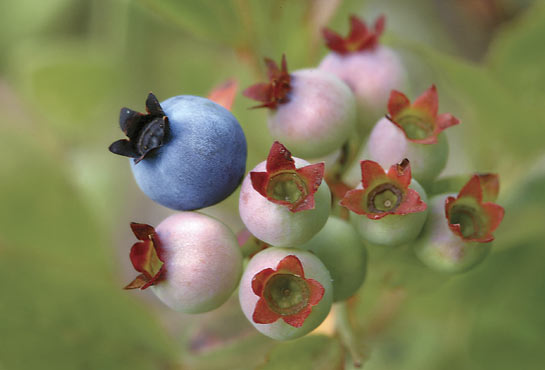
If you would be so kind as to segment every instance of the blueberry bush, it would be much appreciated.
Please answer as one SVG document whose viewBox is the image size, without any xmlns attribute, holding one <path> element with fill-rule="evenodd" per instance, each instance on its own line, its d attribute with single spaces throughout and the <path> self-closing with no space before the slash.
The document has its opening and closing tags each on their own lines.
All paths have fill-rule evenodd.
<svg viewBox="0 0 545 370">
<path fill-rule="evenodd" d="M 0 196 L 0 369 L 407 369 L 540 369 L 543 365 L 545 290 L 543 234 L 545 174 L 544 128 L 545 100 L 545 6 L 540 0 L 403 0 L 199 1 L 147 0 L 33 0 L 0 2 L 0 134 L 2 138 Z"/>
</svg>

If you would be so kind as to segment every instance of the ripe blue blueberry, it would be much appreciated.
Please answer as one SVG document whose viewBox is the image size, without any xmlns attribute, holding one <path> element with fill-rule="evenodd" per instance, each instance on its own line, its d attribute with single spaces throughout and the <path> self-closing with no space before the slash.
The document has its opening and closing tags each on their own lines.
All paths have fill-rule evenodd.
<svg viewBox="0 0 545 370">
<path fill-rule="evenodd" d="M 120 125 L 130 140 L 120 140 L 111 145 L 110 150 L 117 154 L 135 158 L 130 164 L 137 183 L 144 193 L 153 200 L 162 205 L 177 210 L 194 210 L 213 205 L 221 201 L 231 194 L 239 185 L 244 175 L 247 153 L 247 146 L 244 134 L 236 118 L 225 108 L 205 98 L 193 96 L 175 96 L 159 104 L 152 93 L 146 102 L 148 114 L 142 114 L 126 108 L 121 109 Z"/>
</svg>

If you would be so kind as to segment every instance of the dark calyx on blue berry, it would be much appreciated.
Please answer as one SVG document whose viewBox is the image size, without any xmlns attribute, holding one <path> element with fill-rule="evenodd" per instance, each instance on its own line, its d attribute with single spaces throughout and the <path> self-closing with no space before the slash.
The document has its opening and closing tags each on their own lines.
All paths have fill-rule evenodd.
<svg viewBox="0 0 545 370">
<path fill-rule="evenodd" d="M 147 114 L 140 113 L 127 108 L 122 108 L 120 112 L 119 124 L 121 129 L 129 139 L 118 140 L 110 145 L 109 149 L 112 153 L 128 157 L 135 158 L 135 164 L 144 159 L 149 152 L 162 146 L 168 130 L 168 119 L 161 107 L 156 97 L 153 93 L 149 93 L 146 102 L 146 108 Z"/>
</svg>

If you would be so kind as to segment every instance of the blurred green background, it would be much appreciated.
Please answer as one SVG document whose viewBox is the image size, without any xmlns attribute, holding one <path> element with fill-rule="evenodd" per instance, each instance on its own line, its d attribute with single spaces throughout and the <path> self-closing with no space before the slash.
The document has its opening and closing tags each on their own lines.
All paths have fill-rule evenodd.
<svg viewBox="0 0 545 370">
<path fill-rule="evenodd" d="M 381 13 L 387 14 L 387 31 L 383 41 L 402 55 L 411 77 L 410 97 L 436 82 L 442 109 L 461 118 L 462 124 L 447 131 L 452 144 L 447 174 L 487 171 L 500 173 L 502 187 L 499 202 L 506 208 L 506 217 L 497 232 L 493 252 L 481 267 L 451 279 L 429 272 L 407 254 L 394 250 L 372 250 L 369 277 L 360 294 L 350 302 L 352 321 L 368 359 L 364 369 L 476 369 L 543 369 L 545 365 L 545 144 L 545 2 L 526 0 L 224 0 L 179 1 L 175 0 L 6 0 L 0 1 L 0 325 L 0 369 L 342 369 L 347 355 L 330 330 L 289 343 L 276 343 L 258 334 L 243 318 L 235 298 L 216 312 L 195 316 L 173 313 L 147 291 L 122 291 L 122 287 L 134 277 L 127 254 L 134 240 L 127 225 L 131 220 L 155 225 L 172 212 L 143 197 L 132 178 L 127 160 L 108 153 L 108 144 L 122 136 L 116 121 L 122 105 L 142 111 L 146 94 L 151 90 L 161 99 L 180 94 L 206 95 L 214 85 L 234 76 L 243 88 L 263 77 L 262 56 L 277 58 L 285 51 L 291 69 L 315 66 L 326 53 L 318 32 L 324 24 L 346 33 L 348 15 L 354 13 L 370 20 Z M 248 169 L 264 159 L 272 141 L 265 128 L 266 111 L 246 109 L 253 104 L 238 93 L 233 110 L 246 132 L 249 148 Z M 236 231 L 241 227 L 236 211 L 236 193 L 225 202 L 205 211 L 219 217 Z"/>
</svg>

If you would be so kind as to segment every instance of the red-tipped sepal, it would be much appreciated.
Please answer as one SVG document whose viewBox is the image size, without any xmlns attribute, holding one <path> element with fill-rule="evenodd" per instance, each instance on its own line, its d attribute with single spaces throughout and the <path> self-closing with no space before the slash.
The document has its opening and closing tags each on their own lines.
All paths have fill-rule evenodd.
<svg viewBox="0 0 545 370">
<path fill-rule="evenodd" d="M 207 98 L 218 104 L 230 111 L 234 102 L 234 101 L 238 87 L 238 82 L 234 79 L 228 79 L 228 80 L 219 85 L 215 86 L 209 94 Z"/>
<path fill-rule="evenodd" d="M 378 17 L 375 22 L 372 29 L 369 29 L 364 21 L 353 15 L 350 18 L 350 30 L 348 36 L 343 38 L 341 35 L 327 28 L 322 29 L 322 33 L 327 47 L 331 50 L 342 55 L 365 50 L 372 50 L 377 47 L 379 38 L 384 31 L 385 23 L 385 17 L 383 16 Z"/>
<path fill-rule="evenodd" d="M 160 245 L 159 239 L 153 227 L 147 224 L 131 223 L 131 228 L 134 234 L 140 242 L 135 243 L 131 248 L 130 257 L 132 263 L 135 270 L 142 273 L 123 289 L 137 289 L 135 288 L 145 289 L 152 285 L 156 284 L 162 280 L 166 271 Z"/>
<path fill-rule="evenodd" d="M 388 104 L 388 119 L 403 131 L 408 140 L 420 144 L 433 144 L 437 143 L 437 136 L 444 130 L 449 127 L 459 124 L 460 122 L 457 118 L 448 113 L 438 114 L 438 96 L 436 87 L 433 85 L 420 96 L 411 104 L 409 99 L 402 93 L 396 90 L 392 90 Z"/>
<path fill-rule="evenodd" d="M 409 188 L 411 180 L 410 162 L 405 158 L 401 163 L 392 165 L 387 174 L 384 170 L 378 163 L 367 160 L 360 162 L 362 173 L 362 183 L 363 189 L 354 189 L 347 192 L 339 204 L 360 215 L 364 215 L 371 219 L 377 220 L 391 214 L 404 215 L 411 213 L 421 212 L 426 210 L 426 205 L 422 200 L 419 194 L 414 190 Z"/>
<path fill-rule="evenodd" d="M 467 242 L 475 242 L 486 243 L 494 240 L 493 232 L 497 229 L 503 218 L 504 214 L 504 208 L 490 201 L 496 199 L 499 191 L 499 181 L 497 175 L 493 174 L 485 174 L 483 175 L 475 174 L 461 190 L 457 197 L 448 197 L 445 202 L 445 214 L 451 231 Z"/>
<path fill-rule="evenodd" d="M 297 328 L 301 327 L 312 311 L 312 307 L 318 304 L 324 296 L 325 290 L 323 286 L 317 281 L 313 279 L 306 279 L 301 261 L 294 255 L 288 255 L 277 264 L 276 269 L 268 268 L 261 271 L 255 275 L 252 281 L 252 291 L 259 297 L 252 315 L 252 319 L 255 323 L 262 324 L 269 324 L 281 319 L 287 324 Z M 276 294 L 267 291 L 270 289 L 274 290 L 276 287 L 271 287 L 274 277 L 280 275 L 284 277 L 289 275 L 288 279 L 295 279 L 297 285 L 303 289 L 295 293 L 299 294 L 301 298 L 299 302 L 294 303 L 295 312 L 291 312 L 292 308 L 283 306 L 273 301 Z M 293 292 L 281 291 L 285 294 L 292 294 Z M 288 311 L 282 312 L 283 308 Z"/>
<path fill-rule="evenodd" d="M 324 177 L 325 167 L 324 163 L 314 164 L 299 168 L 296 168 L 295 163 L 289 151 L 280 143 L 275 141 L 271 148 L 267 159 L 266 168 L 266 172 L 250 172 L 250 176 L 253 188 L 260 194 L 272 202 L 278 204 L 285 206 L 292 212 L 297 212 L 305 210 L 314 209 L 315 205 L 314 195 L 318 189 Z M 278 191 L 283 188 L 289 188 L 282 190 L 286 193 L 283 198 Z"/>
<path fill-rule="evenodd" d="M 270 82 L 254 84 L 243 91 L 243 95 L 261 103 L 251 108 L 261 108 L 265 107 L 271 109 L 276 109 L 278 105 L 287 102 L 289 98 L 289 94 L 291 90 L 291 78 L 288 69 L 285 55 L 283 55 L 280 69 L 278 66 L 272 59 L 265 58 L 265 63 L 267 67 L 267 73 L 269 81 Z"/>
</svg>

